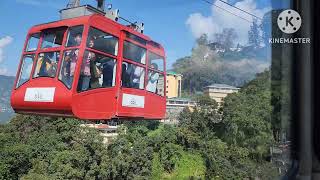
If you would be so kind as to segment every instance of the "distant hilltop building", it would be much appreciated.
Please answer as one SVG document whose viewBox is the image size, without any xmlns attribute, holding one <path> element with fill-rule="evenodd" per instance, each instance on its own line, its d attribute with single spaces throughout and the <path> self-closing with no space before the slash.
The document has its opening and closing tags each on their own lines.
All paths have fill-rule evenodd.
<svg viewBox="0 0 320 180">
<path fill-rule="evenodd" d="M 182 79 L 182 75 L 172 71 L 167 71 L 167 73 L 166 94 L 167 98 L 174 98 L 181 97 Z"/>
<path fill-rule="evenodd" d="M 211 50 L 215 51 L 217 53 L 225 53 L 227 51 L 238 52 L 242 51 L 244 47 L 239 44 L 235 47 L 228 48 L 223 45 L 222 44 L 217 42 L 212 42 L 214 43 L 209 43 L 208 46 L 209 46 Z"/>
<path fill-rule="evenodd" d="M 214 99 L 217 103 L 221 104 L 222 103 L 224 98 L 229 94 L 238 92 L 241 89 L 239 88 L 224 84 L 213 84 L 204 88 L 204 95 L 208 95 L 210 98 Z"/>
<path fill-rule="evenodd" d="M 209 43 L 208 45 L 211 49 L 212 50 L 218 53 L 224 53 L 226 51 L 226 47 L 223 45 L 217 42 L 213 42 L 215 43 Z"/>
</svg>

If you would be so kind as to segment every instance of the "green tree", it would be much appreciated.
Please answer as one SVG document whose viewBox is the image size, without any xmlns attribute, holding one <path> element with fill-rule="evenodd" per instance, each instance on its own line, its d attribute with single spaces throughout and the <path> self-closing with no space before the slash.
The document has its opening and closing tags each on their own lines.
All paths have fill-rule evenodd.
<svg viewBox="0 0 320 180">
<path fill-rule="evenodd" d="M 206 165 L 206 177 L 209 179 L 240 179 L 262 177 L 274 177 L 277 175 L 275 167 L 265 159 L 269 156 L 269 148 L 273 142 L 271 126 L 271 116 L 272 108 L 271 104 L 270 77 L 270 72 L 266 71 L 257 75 L 256 78 L 245 85 L 240 92 L 229 95 L 225 98 L 221 109 L 219 109 L 216 102 L 208 97 L 203 96 L 198 98 L 197 105 L 192 111 L 185 109 L 180 116 L 178 130 L 177 134 L 179 143 L 186 149 L 201 151 Z"/>
<path fill-rule="evenodd" d="M 251 45 L 255 48 L 259 48 L 261 45 L 262 41 L 263 41 L 261 36 L 260 33 L 261 29 L 260 26 L 259 26 L 256 18 L 255 17 L 250 27 L 250 30 L 248 32 L 248 41 L 250 45 Z"/>
<path fill-rule="evenodd" d="M 72 119 L 52 118 L 33 116 L 24 116 L 18 115 L 10 123 L 2 127 L 0 139 L 3 143 L 1 147 L 0 172 L 0 177 L 3 179 L 63 179 L 102 179 L 100 175 L 103 169 L 101 164 L 108 154 L 105 146 L 102 142 L 102 138 L 96 130 L 80 127 L 80 121 Z"/>
<path fill-rule="evenodd" d="M 255 157 L 256 160 L 263 160 L 268 154 L 269 148 L 273 141 L 271 125 L 271 115 L 272 109 L 271 102 L 270 79 L 270 71 L 265 71 L 264 73 L 258 74 L 256 79 L 248 83 L 239 93 L 230 95 L 225 98 L 223 109 L 223 119 L 221 123 L 222 128 L 220 131 L 225 133 L 219 133 L 219 137 L 220 137 L 230 144 L 242 147 L 248 148 L 251 155 Z"/>
<path fill-rule="evenodd" d="M 215 42 L 216 42 L 222 45 L 227 49 L 225 50 L 228 50 L 234 46 L 234 44 L 235 40 L 239 37 L 238 36 L 234 28 L 224 28 L 222 32 L 220 33 L 215 34 Z"/>
<path fill-rule="evenodd" d="M 168 172 L 172 172 L 175 168 L 175 166 L 180 158 L 181 157 L 182 149 L 179 145 L 171 143 L 167 143 L 162 146 L 159 152 L 160 160 L 161 164 L 162 163 L 164 170 Z"/>
</svg>

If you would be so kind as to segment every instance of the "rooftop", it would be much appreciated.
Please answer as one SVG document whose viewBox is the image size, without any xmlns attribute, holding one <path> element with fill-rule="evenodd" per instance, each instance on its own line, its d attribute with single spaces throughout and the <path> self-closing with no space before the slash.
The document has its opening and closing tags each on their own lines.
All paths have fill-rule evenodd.
<svg viewBox="0 0 320 180">
<path fill-rule="evenodd" d="M 182 75 L 176 72 L 172 71 L 167 71 L 167 75 L 173 75 L 178 76 L 182 76 Z"/>
<path fill-rule="evenodd" d="M 226 89 L 237 90 L 241 89 L 239 88 L 225 84 L 213 84 L 209 86 L 204 87 L 206 88 L 205 89 L 211 88 Z"/>
<path fill-rule="evenodd" d="M 187 102 L 191 102 L 194 101 L 188 98 L 180 98 L 174 97 L 176 98 L 167 98 L 167 101 L 182 101 Z"/>
</svg>

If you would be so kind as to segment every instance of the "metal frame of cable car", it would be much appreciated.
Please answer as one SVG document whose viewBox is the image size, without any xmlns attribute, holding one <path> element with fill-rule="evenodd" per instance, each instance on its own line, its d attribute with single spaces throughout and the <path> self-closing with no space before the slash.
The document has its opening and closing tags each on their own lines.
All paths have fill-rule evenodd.
<svg viewBox="0 0 320 180">
<path fill-rule="evenodd" d="M 136 119 L 163 119 L 165 115 L 166 98 L 165 94 L 166 90 L 166 79 L 165 56 L 164 48 L 159 44 L 153 41 L 148 37 L 137 31 L 134 26 L 125 26 L 120 24 L 109 18 L 105 18 L 106 13 L 90 6 L 80 6 L 75 8 L 82 8 L 82 13 L 70 18 L 63 17 L 63 13 L 70 12 L 75 9 L 65 9 L 61 11 L 62 20 L 35 26 L 29 30 L 18 70 L 14 87 L 11 97 L 11 103 L 14 110 L 18 113 L 71 117 L 87 120 Z M 115 84 L 111 87 L 104 87 L 82 91 L 77 90 L 82 67 L 81 63 L 87 52 L 92 52 L 102 56 L 114 59 L 116 67 L 115 74 Z M 110 54 L 87 46 L 87 41 L 91 28 L 97 29 L 118 39 L 118 54 Z M 59 78 L 66 52 L 79 49 L 78 57 L 71 89 L 68 89 L 64 83 Z M 58 52 L 56 71 L 54 77 L 35 77 L 36 66 L 42 54 Z M 122 79 L 123 67 L 123 62 L 136 67 L 140 67 L 144 73 L 142 77 L 143 84 L 140 88 L 124 87 Z M 44 37 L 44 33 L 57 30 L 62 28 L 63 38 L 60 45 L 56 47 L 43 48 Z M 130 43 L 133 46 L 138 47 L 145 50 L 145 62 L 139 62 L 124 56 L 125 46 Z M 70 29 L 78 26 L 83 26 L 82 40 L 80 45 L 72 47 L 66 47 L 67 39 Z M 153 92 L 147 91 L 148 76 L 152 73 L 157 73 L 162 78 L 157 80 L 157 92 Z M 159 56 L 163 61 L 163 66 L 161 70 L 157 69 L 153 69 L 149 61 L 152 54 Z M 36 34 L 40 34 L 36 50 L 31 51 L 27 51 L 29 40 Z M 31 69 L 25 66 L 25 57 L 32 57 Z M 24 82 L 20 84 L 23 74 L 28 68 L 30 71 Z M 47 99 L 41 100 L 44 96 L 51 96 Z M 138 41 L 140 40 L 146 43 L 144 44 Z"/>
</svg>

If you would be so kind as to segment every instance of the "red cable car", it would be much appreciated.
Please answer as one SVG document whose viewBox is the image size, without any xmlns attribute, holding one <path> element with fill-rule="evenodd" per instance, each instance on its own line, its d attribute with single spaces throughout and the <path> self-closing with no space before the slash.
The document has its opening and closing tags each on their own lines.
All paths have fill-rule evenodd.
<svg viewBox="0 0 320 180">
<path fill-rule="evenodd" d="M 108 13 L 87 5 L 61 10 L 62 20 L 32 27 L 29 31 L 25 44 L 11 97 L 11 104 L 16 113 L 71 117 L 87 120 L 136 119 L 163 119 L 165 115 L 166 101 L 166 70 L 164 49 L 160 44 L 153 41 L 148 37 L 135 30 L 136 26 L 124 26 L 111 19 L 106 17 Z"/>
</svg>

